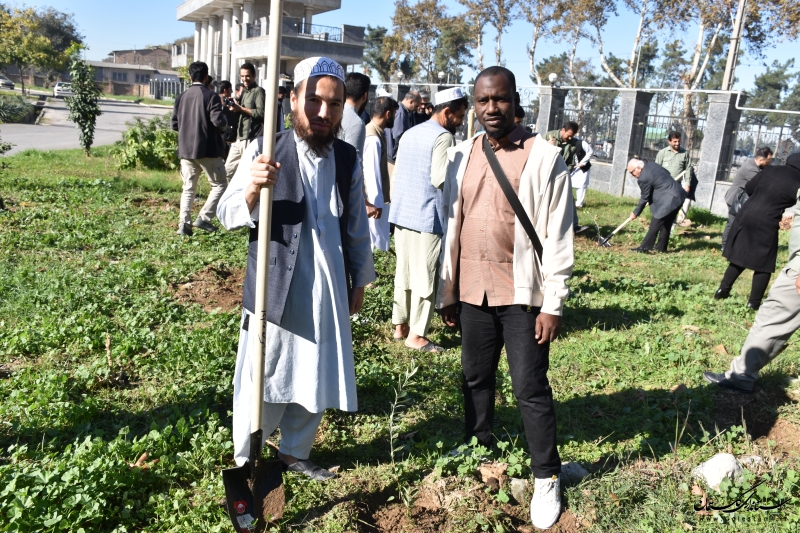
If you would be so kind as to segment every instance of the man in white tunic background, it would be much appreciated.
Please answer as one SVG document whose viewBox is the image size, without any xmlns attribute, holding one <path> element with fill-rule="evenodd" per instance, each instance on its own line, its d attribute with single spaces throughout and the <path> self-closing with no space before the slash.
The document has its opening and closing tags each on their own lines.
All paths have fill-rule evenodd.
<svg viewBox="0 0 800 533">
<path fill-rule="evenodd" d="M 389 96 L 381 96 L 376 99 L 370 123 L 366 127 L 366 133 L 363 162 L 365 187 L 367 198 L 367 212 L 371 204 L 377 211 L 377 215 L 369 219 L 370 233 L 373 248 L 389 252 L 390 240 L 389 210 L 390 204 L 390 192 L 387 147 L 384 135 L 384 130 L 393 126 L 396 112 L 400 104 Z"/>
<path fill-rule="evenodd" d="M 580 152 L 583 156 L 576 164 L 574 169 L 571 173 L 571 179 L 572 187 L 575 192 L 575 207 L 579 209 L 584 207 L 586 192 L 588 188 L 591 164 L 590 159 L 593 154 L 593 150 L 590 144 L 585 140 L 581 139 L 577 139 L 581 144 L 582 149 Z"/>
<path fill-rule="evenodd" d="M 325 408 L 357 411 L 356 386 L 349 315 L 356 313 L 363 304 L 364 287 L 375 279 L 363 192 L 362 170 L 353 147 L 335 137 L 341 122 L 344 103 L 344 71 L 338 63 L 327 58 L 316 57 L 302 61 L 295 70 L 295 87 L 291 95 L 293 130 L 277 135 L 274 161 L 262 154 L 263 139 L 259 138 L 248 146 L 241 163 L 218 207 L 218 218 L 227 229 L 250 227 L 250 240 L 247 271 L 244 287 L 242 324 L 234 378 L 233 429 L 235 461 L 240 465 L 247 462 L 250 440 L 250 398 L 252 390 L 250 324 L 254 324 L 259 192 L 264 185 L 274 184 L 273 196 L 267 332 L 263 420 L 264 436 L 281 427 L 280 458 L 290 470 L 323 482 L 335 475 L 308 460 Z"/>
</svg>

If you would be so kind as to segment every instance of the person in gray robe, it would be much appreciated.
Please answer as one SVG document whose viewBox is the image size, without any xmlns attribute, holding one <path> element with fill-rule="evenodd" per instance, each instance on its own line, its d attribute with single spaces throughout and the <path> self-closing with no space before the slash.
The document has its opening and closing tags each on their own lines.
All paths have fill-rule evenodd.
<svg viewBox="0 0 800 533">
<path fill-rule="evenodd" d="M 301 62 L 295 70 L 295 87 L 291 95 L 293 130 L 277 134 L 274 161 L 264 155 L 262 138 L 250 144 L 232 181 L 218 207 L 218 218 L 227 229 L 250 227 L 250 243 L 244 289 L 241 329 L 234 378 L 233 422 L 234 458 L 238 465 L 246 463 L 250 442 L 250 400 L 253 383 L 250 367 L 252 344 L 248 331 L 258 322 L 254 318 L 258 232 L 258 202 L 261 187 L 273 183 L 273 192 L 267 337 L 266 341 L 263 426 L 265 438 L 280 426 L 281 440 L 278 455 L 288 470 L 322 481 L 335 476 L 308 459 L 325 409 L 357 410 L 357 402 L 350 318 L 363 304 L 364 287 L 375 279 L 369 231 L 364 203 L 362 170 L 353 147 L 335 137 L 344 104 L 344 70 L 333 60 L 316 57 Z"/>
</svg>

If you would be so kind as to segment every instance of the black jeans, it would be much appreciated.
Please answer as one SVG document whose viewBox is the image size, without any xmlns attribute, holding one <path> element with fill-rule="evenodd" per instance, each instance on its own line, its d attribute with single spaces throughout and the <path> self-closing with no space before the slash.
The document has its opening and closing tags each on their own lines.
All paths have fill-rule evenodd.
<svg viewBox="0 0 800 533">
<path fill-rule="evenodd" d="M 465 404 L 466 443 L 474 435 L 482 445 L 491 446 L 495 405 L 496 373 L 502 348 L 505 344 L 514 393 L 519 405 L 531 457 L 531 468 L 536 478 L 547 478 L 560 473 L 561 463 L 556 444 L 556 419 L 552 393 L 547 376 L 549 365 L 549 343 L 539 345 L 535 338 L 535 323 L 540 309 L 517 305 L 489 307 L 484 299 L 484 306 L 461 303 L 459 318 L 462 336 L 462 349 L 463 389 Z"/>
<path fill-rule="evenodd" d="M 646 250 L 655 249 L 659 251 L 666 252 L 672 226 L 677 216 L 680 211 L 680 207 L 662 218 L 652 217 L 649 229 L 645 237 L 640 246 L 641 248 Z M 658 235 L 658 242 L 655 241 Z"/>
<path fill-rule="evenodd" d="M 751 287 L 749 301 L 755 304 L 761 303 L 768 286 L 771 276 L 771 272 L 754 272 Z M 746 268 L 730 263 L 719 286 L 721 290 L 730 291 L 734 283 Z"/>
</svg>

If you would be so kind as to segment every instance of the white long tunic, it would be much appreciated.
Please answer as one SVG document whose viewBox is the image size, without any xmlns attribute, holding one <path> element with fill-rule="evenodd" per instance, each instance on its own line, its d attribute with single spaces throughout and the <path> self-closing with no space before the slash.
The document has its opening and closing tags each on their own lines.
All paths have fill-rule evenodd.
<svg viewBox="0 0 800 533">
<path fill-rule="evenodd" d="M 357 403 L 349 308 L 341 240 L 338 218 L 344 211 L 335 183 L 335 161 L 332 151 L 327 158 L 316 157 L 308 149 L 306 144 L 295 135 L 305 197 L 305 212 L 295 268 L 280 326 L 270 323 L 267 330 L 264 401 L 268 403 L 298 403 L 311 413 L 318 413 L 327 408 L 356 411 Z M 351 273 L 356 287 L 362 287 L 375 279 L 362 187 L 361 165 L 356 165 L 351 181 L 348 233 L 348 252 L 353 269 Z M 249 212 L 244 197 L 244 190 L 251 180 L 249 170 L 251 162 L 262 152 L 260 140 L 249 145 L 231 182 L 219 204 L 217 214 L 222 225 L 229 229 L 245 226 L 254 227 L 253 221 L 258 219 L 258 204 Z M 237 424 L 238 414 L 248 410 L 251 383 L 249 352 L 253 349 L 247 331 L 241 330 L 234 382 L 234 439 L 238 431 L 249 433 L 249 421 Z M 256 325 L 255 317 L 251 315 L 250 324 Z M 279 179 L 293 179 L 279 173 Z"/>
<path fill-rule="evenodd" d="M 584 172 L 579 167 L 586 164 L 590 159 L 593 153 L 593 149 L 587 141 L 582 140 L 582 147 L 585 153 L 585 155 L 583 159 L 577 163 L 571 175 L 571 179 L 572 187 L 578 189 L 584 189 L 588 187 L 591 169 Z"/>
<path fill-rule="evenodd" d="M 368 220 L 372 245 L 374 249 L 378 249 L 388 252 L 390 236 L 389 212 L 390 204 L 385 203 L 382 189 L 380 160 L 381 152 L 381 144 L 378 136 L 367 136 L 364 145 L 364 181 L 368 201 L 375 206 L 382 209 L 381 217 L 377 219 L 370 218 Z"/>
</svg>

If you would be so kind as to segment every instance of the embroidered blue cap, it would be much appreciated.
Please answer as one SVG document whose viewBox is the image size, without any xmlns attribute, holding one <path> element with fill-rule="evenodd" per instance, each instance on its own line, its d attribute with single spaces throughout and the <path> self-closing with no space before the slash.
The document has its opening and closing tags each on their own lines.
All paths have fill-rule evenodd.
<svg viewBox="0 0 800 533">
<path fill-rule="evenodd" d="M 308 78 L 316 76 L 332 76 L 337 78 L 343 82 L 345 81 L 345 75 L 343 67 L 335 61 L 326 57 L 311 57 L 300 62 L 294 69 L 294 84 L 296 85 Z"/>
</svg>

